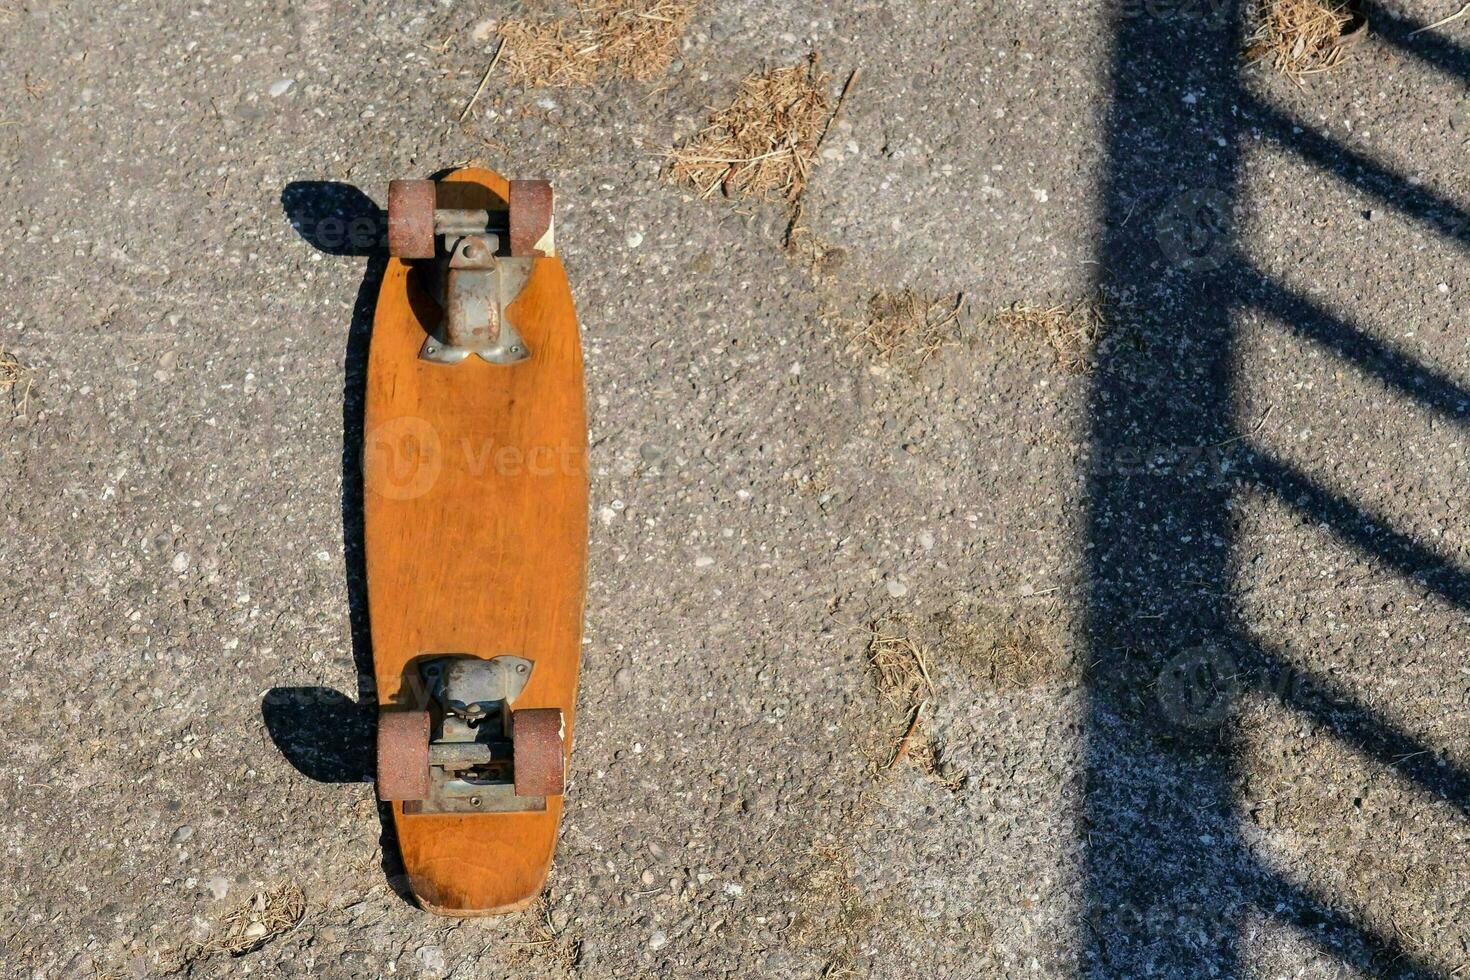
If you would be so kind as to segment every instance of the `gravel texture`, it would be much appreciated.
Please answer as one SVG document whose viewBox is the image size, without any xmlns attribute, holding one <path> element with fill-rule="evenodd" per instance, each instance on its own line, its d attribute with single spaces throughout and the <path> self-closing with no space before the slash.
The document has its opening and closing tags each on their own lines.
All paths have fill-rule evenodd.
<svg viewBox="0 0 1470 980">
<path fill-rule="evenodd" d="M 0 971 L 13 976 L 636 977 L 1453 977 L 1470 970 L 1470 616 L 1470 528 L 1465 501 L 1470 378 L 1464 251 L 1470 244 L 1470 19 L 1411 36 L 1454 5 L 1370 6 L 1371 36 L 1335 71 L 1298 85 L 1243 62 L 1230 2 L 802 5 L 759 0 L 698 8 L 669 73 L 655 81 L 524 91 L 492 78 L 462 125 L 456 121 L 493 55 L 496 24 L 539 4 L 0 0 L 0 345 L 29 370 L 29 393 L 0 383 L 0 731 Z M 388 181 L 471 161 L 558 184 L 558 231 L 584 326 L 592 433 L 591 567 L 577 745 L 559 855 L 543 907 L 489 921 L 437 919 L 409 905 L 372 790 L 351 470 L 376 252 L 340 230 L 376 221 Z M 780 204 L 695 197 L 663 177 L 664 149 L 696 131 L 750 71 L 796 63 L 814 49 L 837 86 L 863 68 L 810 179 L 793 249 Z M 867 670 L 870 622 L 904 615 L 934 674 L 923 725 L 954 788 L 906 763 L 882 770 L 901 730 Z M 877 291 L 965 298 L 958 339 L 921 363 L 876 362 L 848 333 Z M 993 328 L 991 312 L 1021 303 L 1101 303 L 1109 323 L 1091 374 L 1065 372 L 1043 336 Z"/>
</svg>

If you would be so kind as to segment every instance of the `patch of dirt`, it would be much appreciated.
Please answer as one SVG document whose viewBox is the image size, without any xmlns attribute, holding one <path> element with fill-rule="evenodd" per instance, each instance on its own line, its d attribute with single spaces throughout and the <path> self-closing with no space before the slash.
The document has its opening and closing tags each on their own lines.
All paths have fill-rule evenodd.
<svg viewBox="0 0 1470 980">
<path fill-rule="evenodd" d="M 1348 41 L 1360 35 L 1351 30 L 1359 21 L 1346 0 L 1263 0 L 1258 9 L 1258 23 L 1248 41 L 1247 56 L 1252 62 L 1269 61 L 1274 69 L 1298 82 L 1306 76 L 1331 70 L 1341 64 Z"/>
<path fill-rule="evenodd" d="M 821 239 L 804 226 L 797 225 L 792 227 L 786 238 L 785 247 L 786 254 L 806 269 L 807 273 L 815 280 L 824 280 L 836 275 L 846 263 L 849 256 L 846 248 Z"/>
<path fill-rule="evenodd" d="M 804 886 L 798 896 L 797 911 L 791 926 L 793 938 L 798 944 L 819 946 L 827 958 L 821 978 L 842 978 L 859 976 L 857 946 L 880 924 L 880 910 L 877 903 L 854 886 L 851 851 L 832 845 L 822 845 L 814 851 L 810 872 L 802 877 Z"/>
<path fill-rule="evenodd" d="M 979 672 L 992 687 L 1001 690 L 1014 690 L 1035 687 L 1065 676 L 1073 667 L 1072 658 L 1047 641 L 1034 630 L 1011 619 L 999 616 L 976 618 L 948 614 L 941 619 L 938 654 L 946 660 Z"/>
<path fill-rule="evenodd" d="M 792 204 L 800 197 L 816 159 L 818 146 L 834 111 L 827 92 L 831 77 L 819 71 L 815 56 L 805 63 L 747 76 L 729 107 L 712 112 L 706 127 L 681 145 L 668 150 L 669 176 L 674 182 L 688 185 L 706 199 L 718 192 L 727 197 L 737 193 L 759 198 L 777 196 Z"/>
<path fill-rule="evenodd" d="M 864 350 L 883 363 L 916 367 L 923 365 L 944 347 L 958 342 L 964 295 L 929 298 L 910 289 L 882 290 L 870 297 L 864 317 L 857 321 L 843 321 L 853 349 Z"/>
<path fill-rule="evenodd" d="M 502 61 L 507 75 L 516 83 L 530 87 L 589 85 L 603 73 L 645 82 L 663 74 L 674 60 L 678 41 L 697 5 L 691 0 L 579 0 L 575 17 L 535 22 L 515 20 L 502 25 L 498 32 L 504 46 Z"/>
<path fill-rule="evenodd" d="M 982 911 L 973 908 L 958 917 L 930 918 L 917 915 L 901 893 L 860 888 L 854 881 L 855 848 L 851 838 L 843 844 L 823 843 L 814 848 L 808 864 L 799 876 L 791 935 L 796 944 L 814 949 L 825 961 L 819 976 L 827 980 L 878 975 L 871 961 L 875 949 L 895 950 L 911 948 L 914 943 L 961 946 L 975 952 L 989 949 L 994 943 L 994 927 Z M 871 828 L 849 827 L 852 836 L 868 834 Z"/>
<path fill-rule="evenodd" d="M 1067 306 L 1043 306 L 1022 301 L 992 315 L 995 326 L 1011 331 L 1044 338 L 1054 353 L 1059 366 L 1069 374 L 1087 374 L 1095 367 L 1097 350 L 1107 328 L 1107 323 L 1100 303 L 1086 301 Z"/>
</svg>

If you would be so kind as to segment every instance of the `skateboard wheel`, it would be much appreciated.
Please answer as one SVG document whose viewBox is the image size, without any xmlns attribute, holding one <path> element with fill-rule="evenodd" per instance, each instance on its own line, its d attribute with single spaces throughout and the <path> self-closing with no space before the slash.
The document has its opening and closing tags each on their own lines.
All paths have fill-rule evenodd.
<svg viewBox="0 0 1470 980">
<path fill-rule="evenodd" d="M 555 256 L 553 231 L 554 219 L 554 197 L 550 182 L 543 180 L 511 180 L 509 184 L 509 221 L 510 255 L 515 256 Z"/>
<path fill-rule="evenodd" d="M 512 739 L 515 792 L 516 796 L 550 796 L 563 794 L 565 784 L 565 750 L 564 746 L 562 712 L 556 708 L 520 709 L 512 713 Z"/>
<path fill-rule="evenodd" d="M 386 801 L 405 801 L 426 799 L 430 790 L 429 756 L 430 716 L 427 711 L 388 711 L 380 714 L 377 732 L 377 792 L 379 799 Z"/>
<path fill-rule="evenodd" d="M 395 257 L 414 259 L 434 257 L 436 186 L 433 180 L 394 180 L 389 182 L 388 201 L 388 234 L 389 254 Z"/>
</svg>

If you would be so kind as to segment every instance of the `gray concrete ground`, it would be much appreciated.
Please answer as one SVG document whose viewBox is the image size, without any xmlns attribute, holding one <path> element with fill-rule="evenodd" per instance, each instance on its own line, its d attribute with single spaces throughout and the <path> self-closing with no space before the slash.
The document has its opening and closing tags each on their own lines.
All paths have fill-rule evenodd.
<svg viewBox="0 0 1470 980">
<path fill-rule="evenodd" d="M 1168 585 L 1228 594 L 1239 627 L 1289 668 L 1285 689 L 1246 688 L 1221 721 L 1229 738 L 1139 741 L 1110 672 L 1131 644 L 1089 629 L 1100 607 L 1097 408 L 1112 379 L 1190 358 L 1192 307 L 1170 282 L 1168 202 L 1206 178 L 1180 171 L 1109 192 L 1132 134 L 1115 133 L 1117 100 L 1152 98 L 1114 57 L 1120 22 L 1193 16 L 1078 4 L 733 3 L 698 10 L 671 73 L 656 82 L 523 92 L 493 79 L 464 126 L 455 124 L 492 51 L 483 26 L 531 4 L 127 3 L 1 2 L 0 343 L 32 371 L 0 419 L 1 542 L 0 963 L 14 976 L 1040 976 L 1460 976 L 1470 969 L 1466 487 L 1467 323 L 1467 20 L 1403 39 L 1454 6 L 1414 0 L 1342 68 L 1304 85 L 1230 62 L 1241 89 L 1221 94 L 1187 44 L 1177 62 L 1203 82 L 1160 81 L 1166 112 L 1228 121 L 1245 99 L 1273 107 L 1360 161 L 1298 153 L 1255 122 L 1233 137 L 1237 252 L 1264 277 L 1356 327 L 1359 340 L 1320 340 L 1265 302 L 1233 317 L 1231 410 L 1243 435 L 1185 445 L 1135 432 L 1143 459 L 1188 448 L 1182 494 L 1199 480 L 1230 484 L 1228 512 L 1183 554 L 1229 531 L 1228 579 Z M 369 783 L 313 780 L 262 719 L 269 691 L 322 686 L 358 698 L 342 500 L 344 420 L 352 418 L 354 302 L 370 259 L 316 250 L 282 208 L 293 181 L 342 181 L 382 203 L 386 181 L 471 160 L 558 183 L 559 233 L 584 325 L 593 449 L 590 591 L 574 780 L 546 908 L 493 920 L 441 920 L 404 902 Z M 817 267 L 781 248 L 782 208 L 697 198 L 661 178 L 661 149 L 693 131 L 749 70 L 797 61 L 815 49 L 836 78 L 864 69 L 805 196 L 809 233 L 846 260 Z M 900 615 L 932 653 L 931 733 L 954 789 L 906 764 L 879 772 L 896 734 L 866 666 L 870 621 Z M 962 340 L 918 368 L 887 368 L 849 346 L 841 325 L 879 288 L 966 295 Z M 1093 376 L 1062 373 L 1042 338 L 994 330 L 987 315 L 1014 302 L 1098 299 L 1101 283 L 1117 352 Z M 307 900 L 302 922 L 238 958 L 216 949 L 255 892 L 294 886 Z M 1184 811 L 1202 861 L 1191 901 L 1133 871 Z M 1111 296 L 1106 240 L 1125 225 L 1158 252 L 1159 286 Z M 1310 481 L 1235 481 L 1243 441 Z M 1168 644 L 1170 606 L 1138 594 L 1137 645 Z M 1170 713 L 1158 671 L 1124 681 L 1151 714 Z M 1314 710 L 1296 679 L 1358 706 L 1348 719 Z M 1160 530 L 1143 493 L 1118 518 L 1144 539 Z M 360 754 L 361 717 L 344 700 L 345 749 Z M 1296 897 L 1272 899 L 1251 884 L 1261 867 Z M 1174 308 L 1178 334 L 1145 327 Z"/>
</svg>

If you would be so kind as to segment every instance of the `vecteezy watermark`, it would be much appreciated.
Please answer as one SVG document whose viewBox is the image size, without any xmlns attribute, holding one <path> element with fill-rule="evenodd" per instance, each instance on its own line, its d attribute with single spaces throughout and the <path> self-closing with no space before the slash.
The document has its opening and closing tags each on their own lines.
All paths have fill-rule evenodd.
<svg viewBox="0 0 1470 980">
<path fill-rule="evenodd" d="M 1223 648 L 1212 646 L 1200 646 L 1188 649 L 1176 655 L 1165 664 L 1156 681 L 1157 699 L 1164 715 L 1174 725 L 1191 729 L 1216 728 L 1229 718 L 1242 689 L 1239 667 L 1234 657 Z"/>
<path fill-rule="evenodd" d="M 1232 256 L 1233 217 L 1230 198 L 1222 192 L 1211 188 L 1191 188 L 1176 194 L 1167 201 L 1156 216 L 1154 226 L 1155 238 L 1166 258 L 1177 267 L 1190 272 L 1210 271 L 1222 267 Z"/>
<path fill-rule="evenodd" d="M 428 493 L 438 480 L 444 465 L 442 442 L 437 429 L 425 419 L 405 415 L 380 424 L 365 435 L 363 449 L 364 486 L 377 495 L 393 500 L 407 500 L 416 499 Z"/>
<path fill-rule="evenodd" d="M 1230 481 L 1238 458 L 1236 446 L 1222 443 L 1213 445 L 1104 446 L 1095 451 L 1089 463 L 1090 472 L 1096 477 L 1145 477 L 1157 479 L 1187 480 L 1193 483 L 1213 486 Z"/>
<path fill-rule="evenodd" d="M 428 494 L 447 473 L 458 479 L 576 477 L 585 476 L 585 447 L 571 444 L 525 446 L 496 443 L 493 438 L 460 437 L 446 440 L 433 423 L 421 417 L 403 416 L 380 423 L 365 434 L 363 453 L 364 485 L 368 492 L 391 500 L 413 500 Z"/>
<path fill-rule="evenodd" d="M 360 215 L 353 217 L 328 216 L 317 218 L 297 218 L 292 220 L 292 225 L 301 236 L 318 248 L 329 251 L 349 249 L 355 252 L 364 252 L 383 247 L 386 243 L 386 231 L 384 223 L 377 218 Z"/>
<path fill-rule="evenodd" d="M 1122 18 L 1147 18 L 1161 20 L 1194 21 L 1206 24 L 1222 24 L 1232 22 L 1235 10 L 1235 0 L 1117 0 L 1118 15 Z"/>
</svg>

